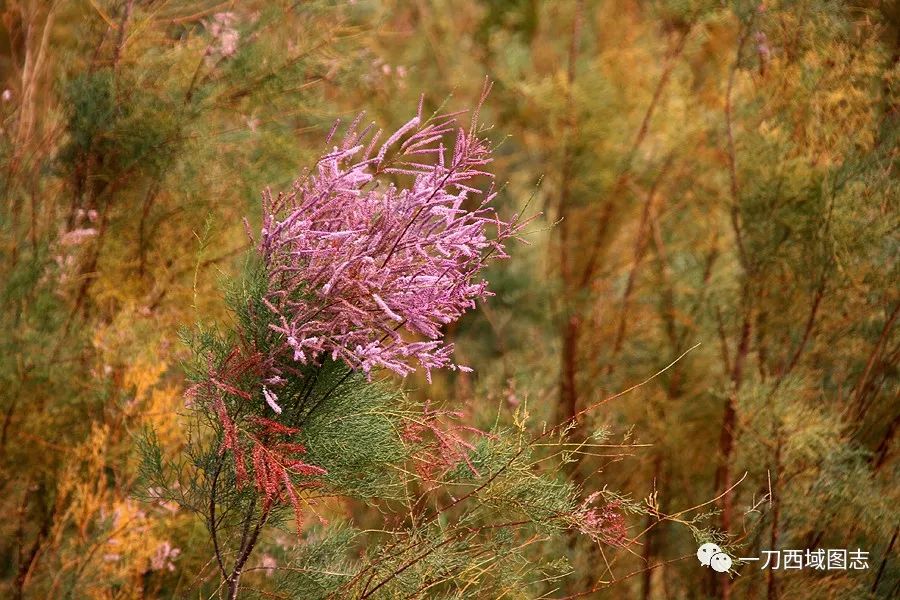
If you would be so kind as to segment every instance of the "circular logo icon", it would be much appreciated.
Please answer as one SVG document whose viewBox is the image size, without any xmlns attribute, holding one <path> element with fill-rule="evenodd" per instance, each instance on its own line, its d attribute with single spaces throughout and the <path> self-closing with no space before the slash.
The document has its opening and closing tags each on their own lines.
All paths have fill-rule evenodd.
<svg viewBox="0 0 900 600">
<path fill-rule="evenodd" d="M 710 562 L 710 566 L 715 572 L 724 573 L 729 571 L 733 564 L 732 558 L 723 552 L 718 552 L 711 557 Z"/>
<path fill-rule="evenodd" d="M 704 566 L 710 566 L 712 557 L 717 554 L 723 553 L 722 552 L 721 548 L 717 545 L 713 543 L 706 543 L 701 545 L 697 551 L 696 555 L 700 563 Z"/>
</svg>

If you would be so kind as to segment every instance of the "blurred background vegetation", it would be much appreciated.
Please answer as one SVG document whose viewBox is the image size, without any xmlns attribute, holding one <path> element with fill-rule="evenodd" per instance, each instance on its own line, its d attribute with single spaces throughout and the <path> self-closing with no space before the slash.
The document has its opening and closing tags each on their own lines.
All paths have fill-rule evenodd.
<svg viewBox="0 0 900 600">
<path fill-rule="evenodd" d="M 600 402 L 579 424 L 579 433 L 629 443 L 627 455 L 584 456 L 565 473 L 590 491 L 609 487 L 646 506 L 647 516 L 629 518 L 630 547 L 616 551 L 573 538 L 543 547 L 574 567 L 548 597 L 643 598 L 895 598 L 900 593 L 898 451 L 898 218 L 897 139 L 900 102 L 900 9 L 896 2 L 637 0 L 361 0 L 350 2 L 103 0 L 10 0 L 2 2 L 0 140 L 0 596 L 14 598 L 200 598 L 192 582 L 212 557 L 203 526 L 168 504 L 138 502 L 136 432 L 151 425 L 174 453 L 182 442 L 183 377 L 177 327 L 224 313 L 219 278 L 239 271 L 248 243 L 240 218 L 259 222 L 258 193 L 266 184 L 281 190 L 313 159 L 332 121 L 363 109 L 382 126 L 395 127 L 413 115 L 420 93 L 429 108 L 472 105 L 486 76 L 496 83 L 483 114 L 500 146 L 496 165 L 504 211 L 542 210 L 541 226 L 489 275 L 496 297 L 453 330 L 458 362 L 474 366 L 475 374 L 444 374 L 428 389 L 417 378 L 408 382 L 414 393 L 465 408 L 473 425 L 484 427 L 526 405 L 537 430 Z M 708 502 L 696 526 L 728 533 L 739 556 L 757 556 L 765 549 L 859 548 L 871 554 L 865 571 L 764 570 L 750 562 L 731 579 L 701 570 L 693 556 L 698 542 L 668 516 Z M 377 527 L 381 515 L 348 502 L 325 509 Z M 676 366 L 626 396 L 603 400 L 651 376 L 698 343 Z"/>
</svg>

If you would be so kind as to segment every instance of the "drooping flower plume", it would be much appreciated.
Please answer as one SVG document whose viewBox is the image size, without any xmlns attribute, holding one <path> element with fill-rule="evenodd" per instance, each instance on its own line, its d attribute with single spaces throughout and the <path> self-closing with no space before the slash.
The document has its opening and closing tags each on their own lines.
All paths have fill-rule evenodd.
<svg viewBox="0 0 900 600">
<path fill-rule="evenodd" d="M 458 113 L 422 118 L 421 102 L 417 115 L 379 145 L 381 131 L 372 134 L 372 126 L 360 128 L 361 116 L 351 125 L 343 140 L 284 194 L 264 193 L 264 220 L 259 248 L 266 266 L 269 285 L 266 303 L 277 316 L 272 328 L 296 361 L 307 363 L 327 354 L 367 373 L 379 366 L 405 376 L 421 365 L 430 377 L 431 370 L 444 367 L 466 369 L 452 363 L 453 345 L 444 342 L 442 329 L 491 293 L 479 274 L 488 258 L 505 258 L 504 241 L 518 233 L 523 223 L 502 221 L 491 204 L 497 195 L 487 166 L 492 160 L 490 144 L 479 135 L 478 102 L 468 129 L 457 126 Z"/>
</svg>

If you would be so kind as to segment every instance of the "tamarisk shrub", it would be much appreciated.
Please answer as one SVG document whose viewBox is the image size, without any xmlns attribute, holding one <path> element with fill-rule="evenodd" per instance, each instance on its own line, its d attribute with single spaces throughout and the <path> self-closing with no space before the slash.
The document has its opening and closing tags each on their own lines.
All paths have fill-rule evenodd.
<svg viewBox="0 0 900 600">
<path fill-rule="evenodd" d="M 487 260 L 507 257 L 503 244 L 519 236 L 527 219 L 501 220 L 492 204 L 497 196 L 489 170 L 491 148 L 478 121 L 479 110 L 489 90 L 488 85 L 466 128 L 458 124 L 462 113 L 423 115 L 423 110 L 386 139 L 358 117 L 335 144 L 284 193 L 263 192 L 262 228 L 245 278 L 231 286 L 227 298 L 236 319 L 227 331 L 205 326 L 184 337 L 195 353 L 187 368 L 190 433 L 182 460 L 167 460 L 151 432 L 143 441 L 143 476 L 157 499 L 163 496 L 203 516 L 209 534 L 220 596 L 237 599 L 243 576 L 277 593 L 306 598 L 397 597 L 433 588 L 464 598 L 473 585 L 488 594 L 539 588 L 568 569 L 560 562 L 545 564 L 529 555 L 523 540 L 537 532 L 579 530 L 603 543 L 624 544 L 623 504 L 579 500 L 582 491 L 542 466 L 525 428 L 482 430 L 463 424 L 463 413 L 416 403 L 376 374 L 381 370 L 405 376 L 422 367 L 428 376 L 434 369 L 469 369 L 452 361 L 453 345 L 444 341 L 442 329 L 491 294 L 480 273 Z M 305 509 L 327 497 L 356 498 L 379 506 L 387 526 L 376 532 L 356 531 L 349 526 L 303 527 Z M 285 545 L 276 533 L 293 519 L 299 542 Z M 487 556 L 510 567 L 499 571 L 474 567 Z M 254 567 L 253 550 L 265 547 L 263 567 Z"/>
</svg>

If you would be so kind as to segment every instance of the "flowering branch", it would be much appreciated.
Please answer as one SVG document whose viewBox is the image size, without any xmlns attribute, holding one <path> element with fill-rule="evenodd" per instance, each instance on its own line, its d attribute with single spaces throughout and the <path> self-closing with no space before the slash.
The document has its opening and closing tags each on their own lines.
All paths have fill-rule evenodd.
<svg viewBox="0 0 900 600">
<path fill-rule="evenodd" d="M 268 189 L 263 195 L 264 218 L 259 247 L 270 283 L 265 302 L 277 319 L 271 326 L 295 361 L 305 364 L 324 354 L 366 373 L 379 366 L 405 376 L 421 365 L 429 378 L 433 368 L 469 369 L 451 362 L 453 346 L 444 342 L 442 328 L 475 306 L 475 300 L 489 296 L 486 282 L 477 277 L 488 257 L 505 258 L 504 242 L 518 233 L 525 223 L 501 221 L 491 204 L 497 195 L 486 167 L 492 161 L 489 143 L 479 136 L 477 107 L 468 130 L 456 125 L 457 114 L 435 116 L 423 122 L 421 102 L 417 115 L 377 147 L 380 131 L 369 137 L 371 126 L 359 131 L 361 116 L 351 125 L 342 142 L 318 161 L 315 170 L 296 180 L 290 192 L 273 197 Z M 479 179 L 491 182 L 486 192 L 477 187 Z M 398 186 L 396 179 L 412 178 L 409 186 Z M 497 228 L 494 237 L 488 235 L 488 227 Z M 482 103 L 491 86 L 485 86 Z"/>
</svg>

